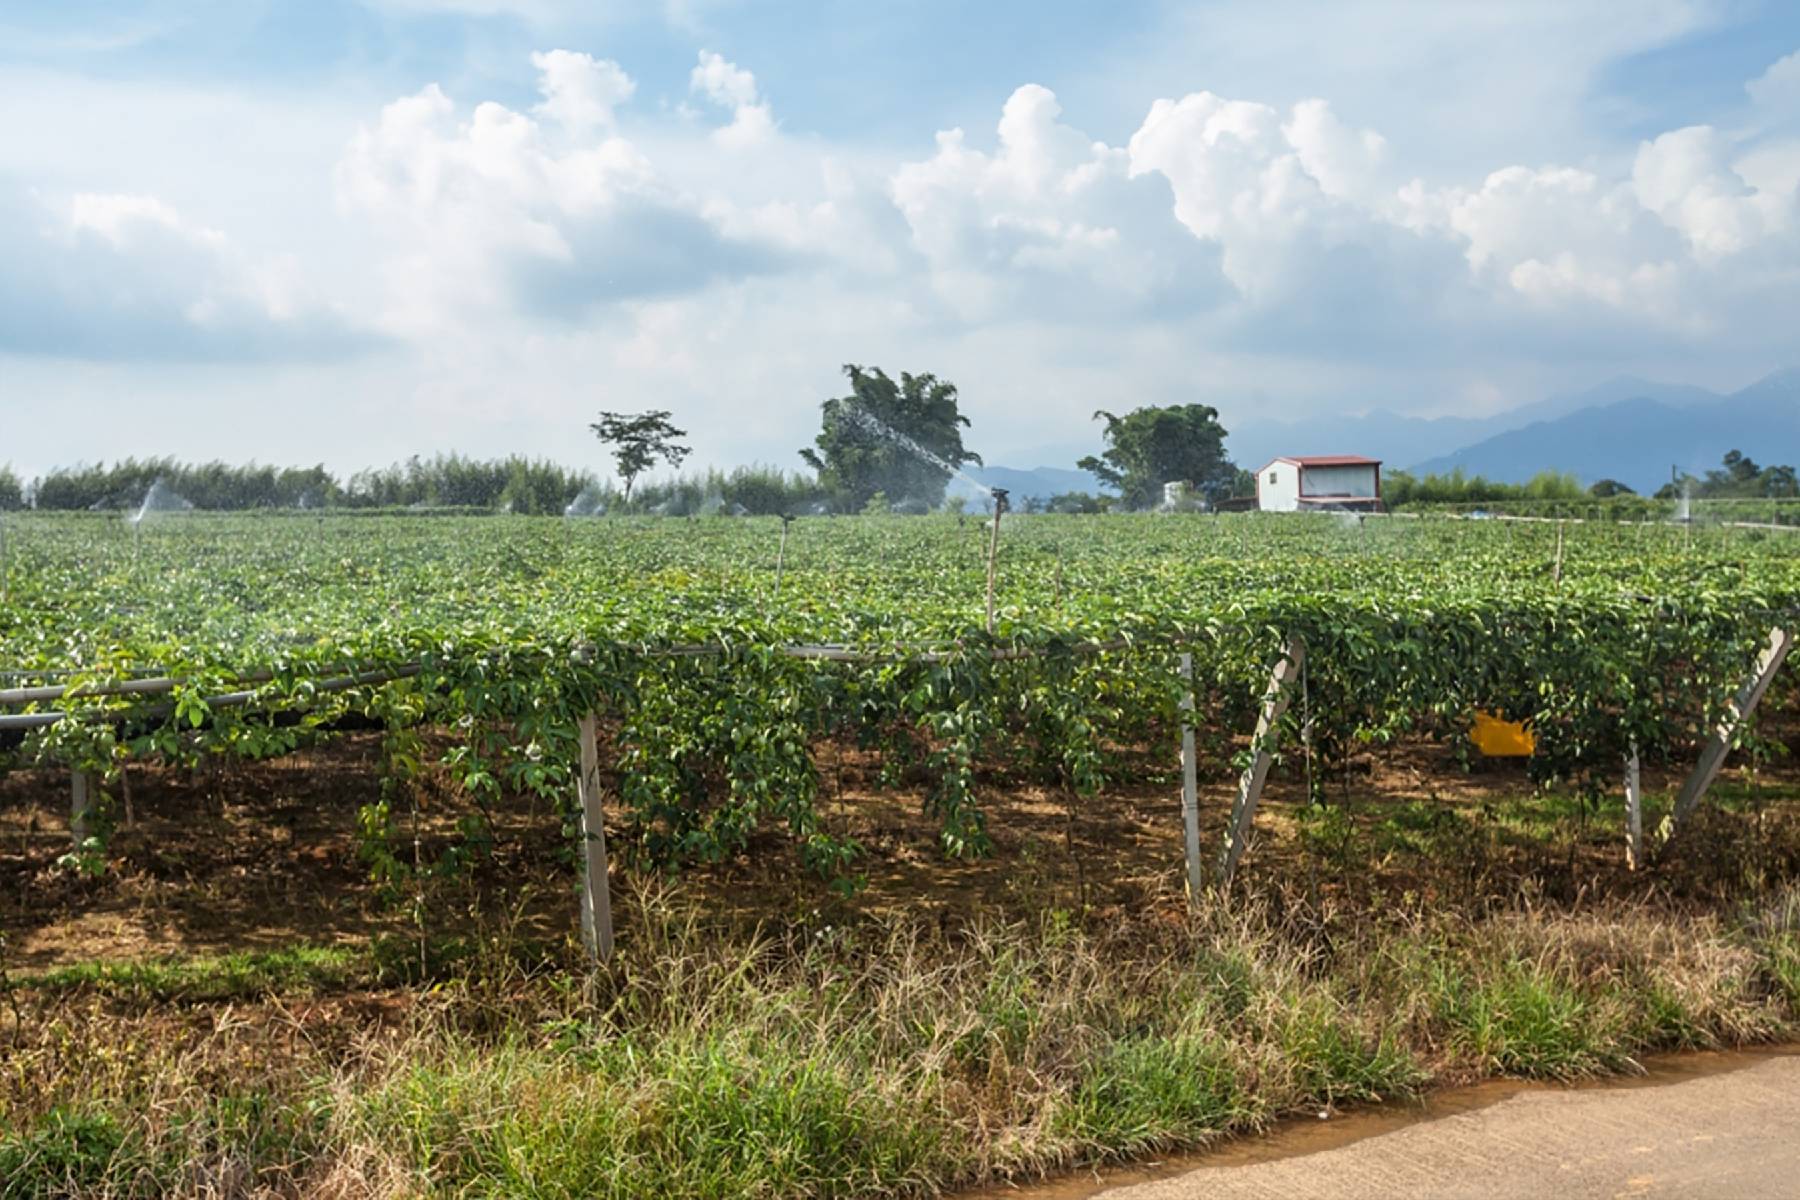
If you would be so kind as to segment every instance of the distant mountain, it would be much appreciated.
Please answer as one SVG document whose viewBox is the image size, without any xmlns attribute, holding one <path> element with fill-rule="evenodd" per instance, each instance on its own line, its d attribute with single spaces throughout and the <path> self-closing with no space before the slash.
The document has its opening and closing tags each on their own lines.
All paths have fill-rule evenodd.
<svg viewBox="0 0 1800 1200">
<path fill-rule="evenodd" d="M 1071 492 L 1098 494 L 1105 490 L 1094 476 L 1082 470 L 1050 467 L 1019 469 L 1002 466 L 968 467 L 965 473 L 981 484 L 980 489 L 960 478 L 952 478 L 947 493 L 973 498 L 986 498 L 986 488 L 997 487 L 1007 489 L 1013 501 L 1020 502 L 1028 498 L 1047 499 L 1055 495 Z"/>
<path fill-rule="evenodd" d="M 1724 398 L 1719 394 L 1694 385 L 1660 383 L 1622 376 L 1585 390 L 1549 398 L 1486 417 L 1415 418 L 1380 409 L 1357 415 L 1324 414 L 1298 422 L 1250 421 L 1231 431 L 1227 450 L 1238 465 L 1253 470 L 1279 455 L 1354 453 L 1377 457 L 1394 468 L 1439 458 L 1489 438 L 1539 422 L 1628 399 L 1645 398 L 1678 408 L 1715 403 Z"/>
<path fill-rule="evenodd" d="M 1800 464 L 1800 369 L 1791 368 L 1773 374 L 1729 396 L 1671 402 L 1666 392 L 1661 396 L 1638 396 L 1577 410 L 1490 436 L 1460 449 L 1416 463 L 1415 473 L 1442 473 L 1458 469 L 1502 482 L 1522 482 L 1545 469 L 1572 472 L 1588 484 L 1606 477 L 1619 480 L 1644 493 L 1670 480 L 1671 468 L 1697 475 L 1717 466 L 1725 453 L 1736 448 L 1762 464 Z"/>
</svg>

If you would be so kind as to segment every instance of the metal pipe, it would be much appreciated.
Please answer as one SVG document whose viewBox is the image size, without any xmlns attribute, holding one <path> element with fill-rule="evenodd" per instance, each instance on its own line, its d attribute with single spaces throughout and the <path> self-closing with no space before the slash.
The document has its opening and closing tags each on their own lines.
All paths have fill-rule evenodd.
<svg viewBox="0 0 1800 1200">
<path fill-rule="evenodd" d="M 327 692 L 339 691 L 362 685 L 384 683 L 419 675 L 421 668 L 417 663 L 389 670 L 367 672 L 323 680 L 314 684 L 314 691 Z M 42 728 L 57 724 L 71 715 L 65 711 L 44 711 L 24 714 L 0 714 L 0 730 Z M 90 719 L 120 722 L 130 719 L 147 719 L 165 716 L 174 709 L 171 704 L 159 704 L 143 710 L 117 710 L 83 715 Z M 210 708 L 242 707 L 251 703 L 260 695 L 257 689 L 245 689 L 207 697 L 205 703 Z"/>
<path fill-rule="evenodd" d="M 0 705 L 13 705 L 53 701 L 65 698 L 98 697 L 117 695 L 159 695 L 173 691 L 180 681 L 171 676 L 117 681 L 96 685 L 44 685 L 0 690 Z M 241 677 L 242 682 L 265 682 L 273 677 L 272 673 L 264 671 Z"/>
</svg>

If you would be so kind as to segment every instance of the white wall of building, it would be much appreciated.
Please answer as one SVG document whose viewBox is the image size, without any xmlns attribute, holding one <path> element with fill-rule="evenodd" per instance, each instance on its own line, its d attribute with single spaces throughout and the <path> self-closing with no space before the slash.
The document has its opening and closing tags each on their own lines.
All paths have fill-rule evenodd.
<svg viewBox="0 0 1800 1200">
<path fill-rule="evenodd" d="M 1372 499 L 1378 495 L 1377 480 L 1378 468 L 1372 465 L 1344 465 L 1340 466 L 1315 466 L 1305 468 L 1300 494 L 1307 496 L 1343 496 Z"/>
<path fill-rule="evenodd" d="M 1300 474 L 1297 464 L 1277 460 L 1263 468 L 1257 477 L 1258 506 L 1261 510 L 1290 512 L 1299 508 Z"/>
</svg>

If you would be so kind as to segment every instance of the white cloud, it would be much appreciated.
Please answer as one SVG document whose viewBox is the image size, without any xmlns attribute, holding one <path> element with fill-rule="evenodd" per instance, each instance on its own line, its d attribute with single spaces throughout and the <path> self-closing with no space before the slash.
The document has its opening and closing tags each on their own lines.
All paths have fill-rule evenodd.
<svg viewBox="0 0 1800 1200">
<path fill-rule="evenodd" d="M 1800 50 L 1778 60 L 1759 76 L 1746 84 L 1746 90 L 1753 104 L 1770 114 L 1777 114 L 1791 121 L 1800 113 Z"/>
<path fill-rule="evenodd" d="M 1351 129 L 1338 119 L 1324 99 L 1308 99 L 1296 104 L 1289 120 L 1282 127 L 1282 135 L 1295 151 L 1302 167 L 1328 196 L 1379 206 L 1386 204 L 1391 196 L 1391 184 L 1384 181 L 1388 158 L 1387 140 L 1373 131 Z"/>
<path fill-rule="evenodd" d="M 702 50 L 699 54 L 699 62 L 690 75 L 690 91 L 704 96 L 717 106 L 730 110 L 733 114 L 731 123 L 715 131 L 714 138 L 721 146 L 733 150 L 746 150 L 765 144 L 775 134 L 775 122 L 769 105 L 760 97 L 754 75 L 714 52 Z"/>
<path fill-rule="evenodd" d="M 686 83 L 711 120 L 644 100 L 620 64 L 569 48 L 532 54 L 538 98 L 501 104 L 433 85 L 355 110 L 312 162 L 312 187 L 334 186 L 340 221 L 321 221 L 310 193 L 277 219 L 155 186 L 74 185 L 0 223 L 0 347 L 91 357 L 325 353 L 355 310 L 402 346 L 340 402 L 346 420 L 379 397 L 397 411 L 383 441 L 358 442 L 355 460 L 461 445 L 562 454 L 582 415 L 611 393 L 678 409 L 706 458 L 790 462 L 843 360 L 939 372 L 961 383 L 980 432 L 978 447 L 1009 462 L 1088 442 L 1096 397 L 1123 405 L 1203 398 L 1234 414 L 1277 405 L 1293 416 L 1323 396 L 1384 396 L 1396 407 L 1484 394 L 1525 371 L 1639 369 L 1649 353 L 1665 362 L 1788 354 L 1787 315 L 1800 300 L 1799 146 L 1758 125 L 1686 127 L 1602 154 L 1486 155 L 1473 167 L 1430 162 L 1406 130 L 1335 94 L 1174 89 L 1096 138 L 1105 117 L 1066 113 L 1047 87 L 1020 85 L 994 114 L 895 150 L 854 137 L 833 140 L 777 124 L 758 76 L 714 52 L 701 52 Z M 55 160 L 65 176 L 116 162 L 86 151 Z M 292 229 L 289 259 L 245 248 Z M 1750 91 L 1763 104 L 1785 75 L 1773 70 Z"/>
<path fill-rule="evenodd" d="M 344 315 L 325 304 L 306 280 L 295 258 L 253 259 L 221 232 L 185 220 L 174 207 L 150 195 L 82 193 L 58 199 L 0 191 L 0 257 L 10 264 L 0 275 L 0 349 L 17 353 L 107 359 L 239 359 L 328 356 L 348 352 L 368 342 Z"/>
<path fill-rule="evenodd" d="M 1793 201 L 1758 193 L 1728 164 L 1733 148 L 1720 131 L 1708 126 L 1695 126 L 1663 134 L 1640 148 L 1633 170 L 1634 187 L 1641 203 L 1686 237 L 1699 258 L 1712 259 L 1742 252 L 1787 223 L 1786 218 Z"/>
<path fill-rule="evenodd" d="M 599 304 L 690 289 L 711 279 L 772 268 L 776 264 L 769 248 L 727 236 L 697 200 L 672 187 L 634 143 L 611 128 L 611 106 L 628 93 L 629 80 L 615 66 L 578 56 L 539 55 L 540 87 L 564 137 L 552 138 L 535 118 L 490 101 L 479 104 L 466 117 L 436 84 L 385 106 L 377 123 L 359 130 L 336 169 L 340 206 L 351 216 L 372 219 L 387 232 L 396 251 L 386 264 L 388 297 L 384 323 L 396 332 L 420 334 L 508 315 L 572 319 Z"/>
<path fill-rule="evenodd" d="M 1448 230 L 1461 238 L 1463 251 L 1476 280 L 1503 295 L 1509 289 L 1525 298 L 1557 306 L 1574 297 L 1606 305 L 1668 315 L 1670 298 L 1660 289 L 1643 286 L 1667 274 L 1659 269 L 1680 247 L 1636 202 L 1628 185 L 1606 183 L 1592 172 L 1571 168 L 1533 168 L 1514 166 L 1493 172 L 1475 191 L 1453 191 L 1435 199 L 1444 203 Z"/>
<path fill-rule="evenodd" d="M 892 177 L 892 198 L 910 227 L 912 242 L 928 262 L 937 295 L 965 320 L 1138 306 L 1183 287 L 1210 285 L 1217 273 L 1203 253 L 1169 224 L 1153 191 L 1129 182 L 1127 152 L 1092 140 L 1060 121 L 1061 109 L 1052 92 L 1035 84 L 1017 88 L 1002 109 L 994 154 L 971 148 L 962 129 L 941 132 L 931 159 L 902 164 Z"/>
<path fill-rule="evenodd" d="M 558 49 L 531 55 L 531 63 L 540 73 L 540 90 L 545 99 L 533 111 L 579 135 L 615 125 L 614 110 L 632 97 L 636 88 L 634 81 L 613 61 L 595 59 L 587 54 Z"/>
</svg>

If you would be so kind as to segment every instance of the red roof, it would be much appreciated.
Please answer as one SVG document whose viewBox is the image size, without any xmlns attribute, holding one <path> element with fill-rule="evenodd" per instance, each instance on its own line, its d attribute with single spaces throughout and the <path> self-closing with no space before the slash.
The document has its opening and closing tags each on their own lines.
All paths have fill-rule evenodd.
<svg viewBox="0 0 1800 1200">
<path fill-rule="evenodd" d="M 1320 456 L 1278 456 L 1258 469 L 1258 475 L 1276 462 L 1283 462 L 1303 467 L 1364 466 L 1380 467 L 1381 460 L 1355 455 L 1322 455 Z"/>
<path fill-rule="evenodd" d="M 1287 461 L 1304 467 L 1317 466 L 1351 466 L 1362 465 L 1379 466 L 1381 460 L 1355 455 L 1321 455 L 1319 456 L 1280 456 L 1278 461 Z"/>
</svg>

